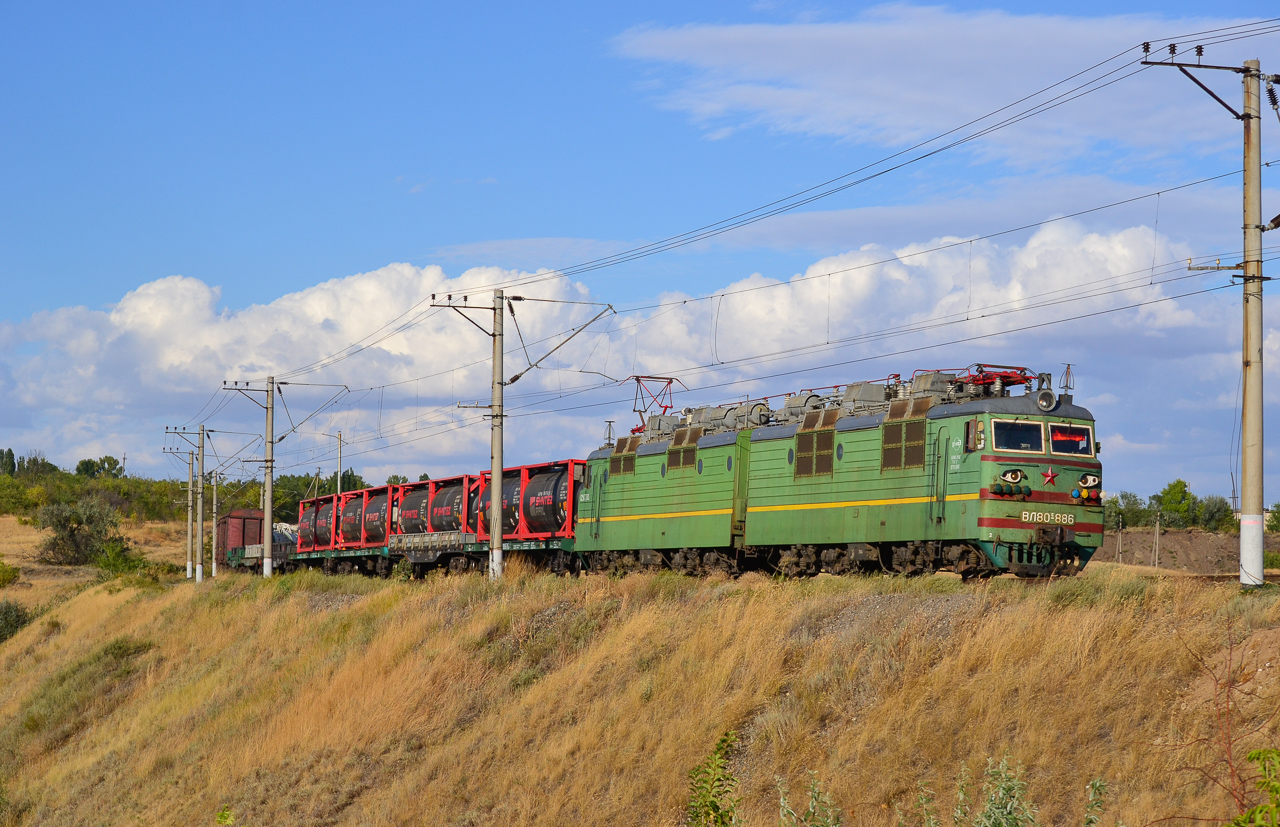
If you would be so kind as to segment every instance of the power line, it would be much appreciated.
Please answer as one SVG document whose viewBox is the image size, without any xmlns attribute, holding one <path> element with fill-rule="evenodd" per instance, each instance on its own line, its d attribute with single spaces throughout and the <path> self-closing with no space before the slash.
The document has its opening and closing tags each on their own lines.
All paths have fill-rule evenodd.
<svg viewBox="0 0 1280 827">
<path fill-rule="evenodd" d="M 1146 69 L 1142 67 L 1120 77 L 1101 81 L 1142 62 L 1139 57 L 984 128 L 904 161 L 874 172 L 869 171 L 951 136 L 1072 82 L 1140 48 L 1135 45 L 999 108 L 844 174 L 738 214 L 661 240 L 543 274 L 480 286 L 473 289 L 483 290 L 564 278 L 632 261 L 698 242 L 797 208 L 830 196 L 977 139 L 1107 87 Z M 416 310 L 426 302 L 425 297 L 390 321 L 338 352 L 280 375 L 285 378 L 320 369 L 350 357 L 430 317 L 431 313 L 421 314 L 375 342 L 363 343 Z M 1195 37 L 1199 34 L 1229 32 L 1233 40 L 1269 33 L 1276 27 L 1266 28 L 1275 18 L 1178 37 Z M 851 181 L 847 180 L 864 172 L 869 174 Z M 1165 42 L 1167 38 L 1151 42 Z"/>
<path fill-rule="evenodd" d="M 738 366 L 774 362 L 802 354 L 841 349 L 910 334 L 916 334 L 953 325 L 1069 303 L 1094 299 L 1120 292 L 1160 285 L 1208 275 L 1202 271 L 1144 284 L 1150 270 L 1144 268 L 1025 296 L 1015 300 L 994 303 L 977 309 L 978 314 L 962 318 L 960 313 L 946 314 L 917 322 L 868 332 L 830 342 L 798 346 L 722 362 L 664 371 L 668 375 L 684 375 L 713 372 Z M 560 391 L 550 390 L 522 395 L 526 397 L 548 396 L 562 398 L 617 385 L 614 380 Z M 416 423 L 446 408 L 442 406 L 431 411 L 391 423 L 390 436 L 404 435 L 399 429 L 403 425 Z M 1182 259 L 1158 265 L 1162 275 L 1184 266 Z M 377 434 L 348 440 L 349 444 L 361 444 L 381 439 Z M 1075 289 L 1076 294 L 1035 303 L 1021 304 L 1060 294 Z M 313 449 L 300 449 L 297 453 L 311 451 L 312 460 L 327 458 L 332 452 L 316 456 Z M 1105 284 L 1108 289 L 1079 290 Z M 521 408 L 540 403 L 534 400 Z M 1209 261 L 1213 255 L 1198 257 Z M 440 424 L 436 423 L 426 426 L 432 429 Z M 416 427 L 404 433 L 422 429 Z M 1022 305 L 1010 308 L 1011 303 Z"/>
<path fill-rule="evenodd" d="M 762 375 L 746 377 L 694 387 L 677 393 L 687 394 L 720 389 L 760 381 L 814 372 L 943 347 L 948 347 L 1090 318 L 1220 291 L 1235 286 L 1228 284 L 1123 305 L 1026 325 L 902 349 Z M 349 457 L 374 453 L 462 429 L 483 422 L 484 417 L 478 417 L 471 421 L 467 421 L 394 443 L 351 453 Z M 589 409 L 626 403 L 626 398 L 566 407 L 505 414 L 510 417 L 527 417 Z M 296 467 L 309 464 L 313 459 L 286 467 Z"/>
</svg>

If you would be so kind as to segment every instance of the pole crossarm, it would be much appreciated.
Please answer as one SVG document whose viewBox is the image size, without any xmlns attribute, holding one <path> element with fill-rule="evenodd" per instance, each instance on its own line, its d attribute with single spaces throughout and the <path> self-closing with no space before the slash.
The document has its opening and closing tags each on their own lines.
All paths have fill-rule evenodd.
<svg viewBox="0 0 1280 827">
<path fill-rule="evenodd" d="M 1231 271 L 1244 269 L 1244 262 L 1231 265 L 1221 265 L 1220 258 L 1215 265 L 1209 265 L 1193 266 L 1191 263 L 1192 259 L 1188 259 L 1187 271 Z"/>
<path fill-rule="evenodd" d="M 494 334 L 466 315 L 463 310 L 478 310 L 484 312 L 494 312 L 493 308 L 487 308 L 479 306 L 472 306 L 466 305 L 460 306 L 452 303 L 442 304 L 437 304 L 433 303 L 428 307 L 448 308 L 457 311 L 459 315 L 483 333 L 484 335 L 492 338 Z"/>
<path fill-rule="evenodd" d="M 1192 63 L 1173 61 L 1153 61 L 1143 60 L 1140 65 L 1149 66 L 1161 66 L 1185 69 L 1203 69 L 1229 71 L 1239 74 L 1243 74 L 1248 71 L 1245 67 L 1237 66 L 1225 66 L 1208 64 Z"/>
</svg>

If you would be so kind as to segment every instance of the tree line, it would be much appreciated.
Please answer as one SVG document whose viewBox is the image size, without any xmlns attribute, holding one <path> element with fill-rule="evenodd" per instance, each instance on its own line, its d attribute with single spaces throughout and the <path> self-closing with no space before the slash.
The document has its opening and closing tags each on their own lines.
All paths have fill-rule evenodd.
<svg viewBox="0 0 1280 827">
<path fill-rule="evenodd" d="M 71 505 L 90 499 L 100 501 L 125 518 L 141 520 L 186 520 L 186 481 L 177 479 L 151 479 L 126 473 L 123 463 L 112 455 L 81 459 L 72 471 L 60 468 L 37 449 L 17 457 L 11 448 L 0 449 L 0 514 L 33 516 L 44 506 L 56 504 Z M 279 475 L 273 482 L 273 510 L 277 520 L 291 522 L 297 517 L 300 500 L 336 493 L 338 476 L 335 472 L 327 475 Z M 237 508 L 257 508 L 261 506 L 262 480 L 224 480 L 219 488 L 219 505 L 222 512 Z M 350 467 L 342 472 L 341 487 L 344 492 L 366 488 L 372 485 Z M 391 475 L 386 484 L 404 484 L 409 479 L 402 475 Z M 211 508 L 212 485 L 206 486 L 206 509 Z M 424 472 L 418 480 L 430 479 Z"/>
<path fill-rule="evenodd" d="M 1199 528 L 1209 531 L 1239 531 L 1239 523 L 1227 498 L 1220 495 L 1197 496 L 1185 480 L 1175 478 L 1158 493 L 1144 498 L 1132 492 L 1124 491 L 1104 499 L 1104 519 L 1106 530 L 1113 531 L 1122 528 L 1154 526 L 1158 522 L 1162 528 Z M 1280 531 L 1280 503 L 1273 508 L 1266 527 L 1268 531 Z"/>
</svg>

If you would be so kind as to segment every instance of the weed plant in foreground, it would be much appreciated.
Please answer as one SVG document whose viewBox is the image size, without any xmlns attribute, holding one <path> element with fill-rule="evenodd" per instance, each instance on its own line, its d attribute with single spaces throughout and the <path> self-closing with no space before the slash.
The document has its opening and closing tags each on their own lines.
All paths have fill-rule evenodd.
<svg viewBox="0 0 1280 827">
<path fill-rule="evenodd" d="M 1239 755 L 1280 742 L 1270 707 L 1280 656 L 1280 607 L 1273 592 L 1242 595 L 1227 585 L 1099 566 L 1070 581 L 962 583 L 956 578 L 822 577 L 796 582 L 749 575 L 736 580 L 656 574 L 573 579 L 547 576 L 512 565 L 501 584 L 473 575 L 403 581 L 297 573 L 271 580 L 228 573 L 198 587 L 183 580 L 140 589 L 119 578 L 79 593 L 0 644 L 0 722 L 38 721 L 36 728 L 4 723 L 1 774 L 11 824 L 96 824 L 106 812 L 120 823 L 202 824 L 223 810 L 248 825 L 563 824 L 678 825 L 688 813 L 690 776 L 725 731 L 739 734 L 723 765 L 737 781 L 737 816 L 747 825 L 771 824 L 780 818 L 780 789 L 807 790 L 814 777 L 845 825 L 893 825 L 897 808 L 909 815 L 922 789 L 937 790 L 936 811 L 950 814 L 957 796 L 947 783 L 961 765 L 984 767 L 989 756 L 1017 756 L 1042 824 L 1083 824 L 1090 780 L 1107 780 L 1107 817 L 1133 825 L 1180 814 L 1231 820 L 1239 811 L 1220 788 L 1183 768 L 1204 763 L 1181 745 L 1214 735 L 1217 718 L 1199 662 L 1218 662 L 1231 634 L 1254 694 L 1238 702 Z M 800 818 L 810 810 L 798 793 L 787 806 Z"/>
</svg>

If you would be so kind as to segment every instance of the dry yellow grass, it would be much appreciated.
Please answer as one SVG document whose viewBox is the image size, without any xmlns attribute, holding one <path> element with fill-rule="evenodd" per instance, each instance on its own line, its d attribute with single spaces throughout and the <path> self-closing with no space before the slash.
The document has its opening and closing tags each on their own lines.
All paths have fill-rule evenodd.
<svg viewBox="0 0 1280 827">
<path fill-rule="evenodd" d="M 10 599 L 29 607 L 48 606 L 61 601 L 83 589 L 99 577 L 98 569 L 87 566 L 51 566 L 40 563 L 37 559 L 38 546 L 45 533 L 13 516 L 0 516 L 0 560 L 19 568 L 21 572 L 19 582 L 0 590 L 0 599 Z M 185 565 L 185 523 L 143 522 L 127 521 L 121 525 L 121 531 L 132 543 L 137 552 L 156 561 Z"/>
<path fill-rule="evenodd" d="M 1230 586 L 1177 578 L 1146 578 L 1102 565 L 1085 577 L 1044 586 L 1007 581 L 967 586 L 954 579 L 820 578 L 805 582 L 694 580 L 665 575 L 564 579 L 518 571 L 499 587 L 473 575 L 400 583 L 300 574 L 269 581 L 235 574 L 199 589 L 190 584 L 140 591 L 98 585 L 79 594 L 0 646 L 0 775 L 25 824 L 209 824 L 224 804 L 248 825 L 679 824 L 688 773 L 727 729 L 739 730 L 742 746 L 734 757 L 749 825 L 776 824 L 775 778 L 802 789 L 809 769 L 819 774 L 853 825 L 885 825 L 922 780 L 945 793 L 963 761 L 976 768 L 1007 752 L 1027 765 L 1032 794 L 1049 824 L 1079 823 L 1085 782 L 1099 775 L 1112 783 L 1112 810 L 1133 826 L 1171 814 L 1227 815 L 1227 798 L 1180 766 L 1207 761 L 1206 754 L 1174 745 L 1211 730 L 1212 697 L 1192 652 L 1219 659 L 1229 628 L 1249 637 L 1241 652 L 1262 667 L 1252 684 L 1272 700 L 1245 702 L 1242 717 L 1259 722 L 1274 710 L 1280 659 L 1280 603 L 1271 592 L 1242 597 Z M 102 668 L 104 645 L 121 634 L 153 646 L 121 655 L 119 670 Z M 74 674 L 100 682 L 76 701 L 54 691 Z M 1251 743 L 1279 741 L 1273 719 Z"/>
</svg>

